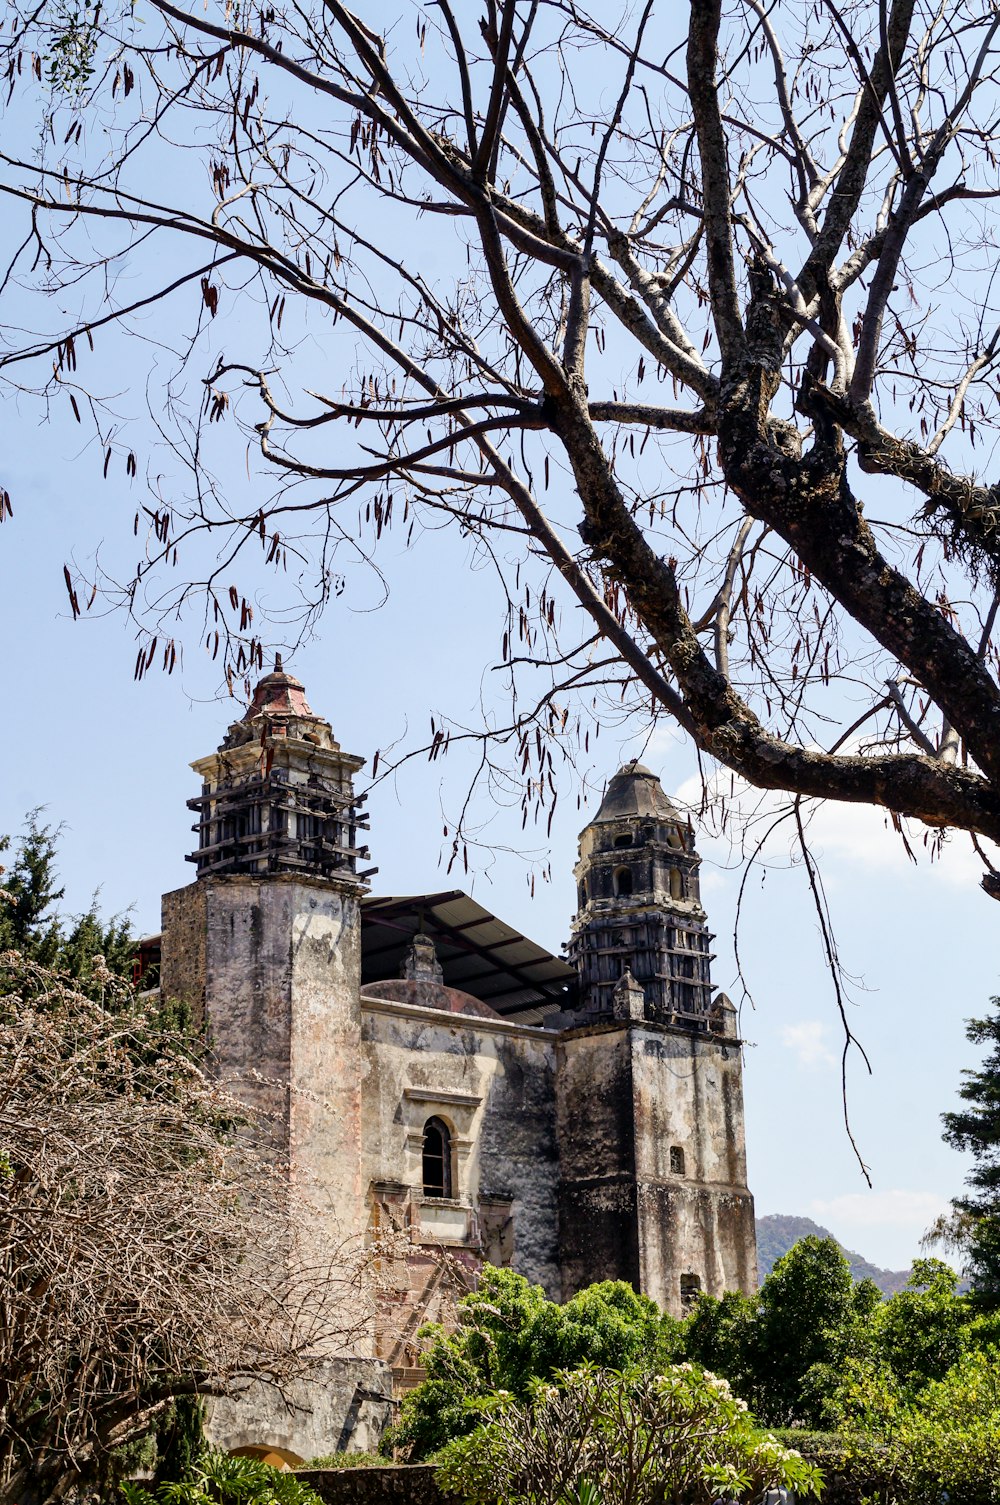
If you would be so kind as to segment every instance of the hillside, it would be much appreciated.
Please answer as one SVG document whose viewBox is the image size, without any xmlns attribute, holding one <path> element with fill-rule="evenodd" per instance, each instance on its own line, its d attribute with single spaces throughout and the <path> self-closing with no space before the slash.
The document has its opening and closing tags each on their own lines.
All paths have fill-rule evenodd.
<svg viewBox="0 0 1000 1505">
<path fill-rule="evenodd" d="M 770 1215 L 756 1219 L 759 1274 L 761 1282 L 769 1274 L 774 1264 L 800 1239 L 810 1235 L 822 1238 L 832 1238 L 830 1231 L 808 1218 L 786 1215 Z M 870 1279 L 887 1295 L 895 1294 L 904 1287 L 909 1277 L 909 1270 L 895 1271 L 880 1269 L 864 1259 L 861 1255 L 841 1245 L 855 1280 Z"/>
</svg>

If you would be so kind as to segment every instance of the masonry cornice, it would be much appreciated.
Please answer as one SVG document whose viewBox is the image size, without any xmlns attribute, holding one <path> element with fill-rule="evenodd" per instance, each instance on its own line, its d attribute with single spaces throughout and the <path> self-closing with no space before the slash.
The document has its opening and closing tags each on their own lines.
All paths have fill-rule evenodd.
<svg viewBox="0 0 1000 1505">
<path fill-rule="evenodd" d="M 383 1015 L 434 1024 L 453 1029 L 469 1029 L 478 1032 L 501 1034 L 533 1039 L 554 1044 L 559 1032 L 499 1018 L 494 1019 L 478 1015 L 462 1015 L 424 1006 L 407 1004 L 398 1001 L 368 996 L 362 992 L 360 1000 L 362 1012 Z"/>
</svg>

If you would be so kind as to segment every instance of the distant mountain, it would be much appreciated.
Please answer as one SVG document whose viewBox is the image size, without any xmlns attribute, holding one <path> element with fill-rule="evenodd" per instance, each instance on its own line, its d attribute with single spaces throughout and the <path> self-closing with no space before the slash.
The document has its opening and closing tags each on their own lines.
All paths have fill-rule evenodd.
<svg viewBox="0 0 1000 1505">
<path fill-rule="evenodd" d="M 775 1263 L 801 1239 L 811 1235 L 823 1239 L 835 1237 L 830 1231 L 808 1218 L 783 1215 L 770 1215 L 756 1219 L 759 1274 L 761 1282 L 769 1274 Z M 904 1288 L 911 1271 L 888 1271 L 875 1266 L 856 1253 L 840 1245 L 847 1260 L 855 1280 L 871 1279 L 886 1296 L 892 1295 Z"/>
</svg>

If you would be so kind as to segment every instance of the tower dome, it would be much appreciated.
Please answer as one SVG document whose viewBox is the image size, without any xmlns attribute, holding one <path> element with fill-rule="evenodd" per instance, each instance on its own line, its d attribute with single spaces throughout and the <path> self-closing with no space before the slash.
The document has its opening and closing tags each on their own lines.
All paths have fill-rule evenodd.
<svg viewBox="0 0 1000 1505">
<path fill-rule="evenodd" d="M 638 818 L 680 824 L 680 817 L 663 789 L 659 779 L 646 767 L 635 760 L 623 766 L 610 780 L 602 802 L 591 824 L 595 825 Z"/>
<path fill-rule="evenodd" d="M 644 994 L 644 1018 L 700 1030 L 709 1029 L 712 984 L 710 978 L 710 934 L 701 904 L 698 871 L 700 863 L 691 822 L 679 813 L 654 773 L 639 762 L 629 762 L 612 777 L 595 817 L 582 831 L 576 869 L 578 904 L 568 953 L 579 974 L 580 1012 L 587 1018 L 614 1017 L 616 985 L 628 973 Z"/>
</svg>

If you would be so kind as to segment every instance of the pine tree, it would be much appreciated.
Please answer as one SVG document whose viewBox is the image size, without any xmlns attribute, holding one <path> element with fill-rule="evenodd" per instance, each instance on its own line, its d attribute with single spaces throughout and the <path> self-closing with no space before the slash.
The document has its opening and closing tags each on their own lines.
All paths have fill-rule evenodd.
<svg viewBox="0 0 1000 1505">
<path fill-rule="evenodd" d="M 56 908 L 66 892 L 58 884 L 57 857 L 63 827 L 41 824 L 42 809 L 29 811 L 9 871 L 0 865 L 0 952 L 16 950 L 28 959 L 69 975 L 84 992 L 92 992 L 92 967 L 95 957 L 103 956 L 106 967 L 117 976 L 130 977 L 135 945 L 129 914 L 101 918 L 96 892 L 86 912 L 67 921 Z M 0 837 L 0 862 L 13 845 L 10 835 Z"/>
<path fill-rule="evenodd" d="M 959 1095 L 967 1106 L 964 1110 L 942 1114 L 945 1140 L 953 1148 L 972 1155 L 975 1164 L 966 1177 L 967 1195 L 953 1200 L 957 1223 L 966 1230 L 966 1262 L 975 1295 L 990 1306 L 1000 1304 L 1000 998 L 992 998 L 993 1015 L 967 1021 L 966 1035 L 970 1042 L 993 1047 L 978 1070 L 964 1070 Z"/>
<path fill-rule="evenodd" d="M 154 1487 L 164 1483 L 183 1484 L 194 1479 L 199 1461 L 208 1447 L 204 1429 L 205 1410 L 203 1401 L 197 1396 L 177 1396 L 167 1410 L 156 1432 L 157 1460 L 153 1480 Z"/>
</svg>

